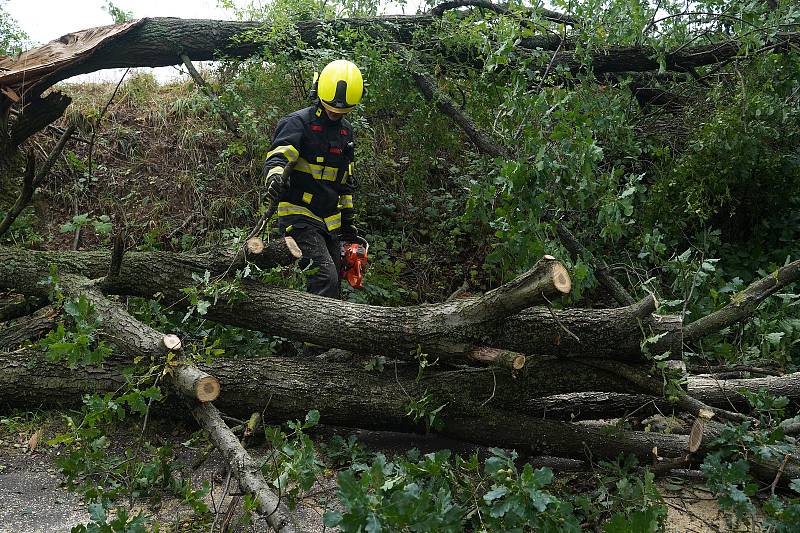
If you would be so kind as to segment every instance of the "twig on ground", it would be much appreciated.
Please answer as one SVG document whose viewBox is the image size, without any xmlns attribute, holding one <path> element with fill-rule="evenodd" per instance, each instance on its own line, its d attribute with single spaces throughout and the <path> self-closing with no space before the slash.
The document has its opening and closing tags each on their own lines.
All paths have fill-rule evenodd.
<svg viewBox="0 0 800 533">
<path fill-rule="evenodd" d="M 220 514 L 219 512 L 223 505 L 224 501 L 229 489 L 232 471 L 228 468 L 225 485 L 220 501 L 220 507 L 214 506 L 215 512 L 215 516 L 211 528 L 210 533 L 214 533 L 215 528 Z M 213 486 L 212 488 L 212 503 L 213 501 Z M 220 531 L 226 531 L 222 527 Z"/>
<path fill-rule="evenodd" d="M 792 455 L 787 453 L 784 456 L 783 462 L 778 470 L 774 479 L 770 486 L 770 491 L 772 496 L 774 496 L 776 488 L 781 477 L 784 471 L 786 465 L 791 456 Z"/>
</svg>

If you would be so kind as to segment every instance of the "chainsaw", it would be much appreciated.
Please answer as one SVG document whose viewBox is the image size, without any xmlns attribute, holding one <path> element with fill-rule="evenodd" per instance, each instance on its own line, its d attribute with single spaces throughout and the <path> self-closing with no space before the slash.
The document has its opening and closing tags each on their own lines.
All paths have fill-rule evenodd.
<svg viewBox="0 0 800 533">
<path fill-rule="evenodd" d="M 358 289 L 363 289 L 363 275 L 368 263 L 368 255 L 369 243 L 363 238 L 357 236 L 357 242 L 344 244 L 342 248 L 341 277 L 346 278 L 351 287 Z"/>
</svg>

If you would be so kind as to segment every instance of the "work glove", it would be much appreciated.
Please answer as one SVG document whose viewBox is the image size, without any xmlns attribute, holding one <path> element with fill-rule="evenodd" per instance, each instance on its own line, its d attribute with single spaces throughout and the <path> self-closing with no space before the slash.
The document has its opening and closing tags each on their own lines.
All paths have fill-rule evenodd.
<svg viewBox="0 0 800 533">
<path fill-rule="evenodd" d="M 273 202 L 277 202 L 284 191 L 286 186 L 285 179 L 283 173 L 277 173 L 272 176 L 268 182 L 267 189 L 265 194 L 266 198 Z"/>
<path fill-rule="evenodd" d="M 340 233 L 340 240 L 349 243 L 357 242 L 359 237 L 358 230 L 355 225 L 349 224 L 343 224 Z"/>
</svg>

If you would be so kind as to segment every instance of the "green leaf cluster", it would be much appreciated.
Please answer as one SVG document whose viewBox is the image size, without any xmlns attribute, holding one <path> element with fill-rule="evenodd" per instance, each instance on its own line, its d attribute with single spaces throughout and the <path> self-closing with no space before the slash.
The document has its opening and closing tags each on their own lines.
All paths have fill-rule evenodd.
<svg viewBox="0 0 800 533">
<path fill-rule="evenodd" d="M 68 318 L 59 322 L 55 329 L 50 332 L 38 343 L 47 350 L 47 359 L 55 361 L 63 361 L 73 368 L 80 365 L 102 365 L 103 361 L 111 354 L 111 348 L 98 338 L 98 330 L 101 325 L 102 321 L 94 306 L 84 295 L 80 294 L 76 299 L 66 301 L 63 305 L 63 310 Z"/>
</svg>

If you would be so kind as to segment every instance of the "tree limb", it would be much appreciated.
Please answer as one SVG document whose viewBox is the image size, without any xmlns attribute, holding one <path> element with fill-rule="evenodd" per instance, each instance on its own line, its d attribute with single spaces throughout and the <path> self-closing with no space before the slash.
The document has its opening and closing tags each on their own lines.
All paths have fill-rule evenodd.
<svg viewBox="0 0 800 533">
<path fill-rule="evenodd" d="M 663 383 L 640 370 L 621 363 L 611 363 L 600 360 L 583 360 L 583 364 L 608 371 L 619 375 L 638 387 L 644 392 L 657 396 L 663 396 Z M 701 410 L 706 410 L 715 414 L 718 418 L 738 422 L 748 421 L 755 422 L 752 418 L 745 415 L 720 408 L 713 408 L 707 404 L 693 397 L 685 391 L 680 391 L 678 395 L 677 405 L 696 416 L 700 416 Z"/>
<path fill-rule="evenodd" d="M 419 89 L 426 99 L 436 104 L 440 111 L 451 118 L 455 122 L 482 153 L 504 159 L 511 159 L 510 153 L 502 146 L 494 141 L 485 133 L 465 114 L 461 112 L 451 98 L 440 91 L 435 80 L 426 73 L 422 66 L 410 53 L 405 53 L 411 67 L 411 74 Z"/>
<path fill-rule="evenodd" d="M 181 61 L 195 82 L 207 96 L 223 121 L 229 131 L 237 138 L 241 137 L 234 119 L 221 104 L 219 98 L 195 68 L 189 56 L 183 53 L 180 56 Z"/>
<path fill-rule="evenodd" d="M 750 316 L 765 299 L 785 287 L 800 280 L 800 259 L 782 267 L 768 276 L 754 282 L 746 288 L 733 296 L 730 303 L 722 308 L 685 326 L 683 336 L 685 342 L 694 342 L 708 335 L 730 326 Z"/>
<path fill-rule="evenodd" d="M 49 172 L 75 130 L 75 126 L 71 123 L 61 136 L 55 147 L 50 153 L 44 164 L 36 172 L 35 167 L 35 157 L 32 151 L 28 151 L 26 165 L 22 189 L 15 203 L 0 223 L 0 236 L 7 232 L 13 223 L 31 201 L 36 190 L 41 184 Z"/>
<path fill-rule="evenodd" d="M 582 257 L 586 258 L 594 269 L 595 275 L 600 283 L 603 285 L 620 305 L 631 305 L 635 303 L 635 300 L 627 290 L 610 274 L 608 266 L 602 259 L 596 257 L 577 240 L 574 235 L 560 222 L 556 222 L 555 227 L 557 235 L 569 252 L 573 260 L 576 261 Z"/>
<path fill-rule="evenodd" d="M 54 91 L 44 97 L 35 96 L 24 106 L 12 125 L 7 150 L 10 151 L 16 148 L 35 133 L 43 129 L 60 117 L 72 101 L 70 97 L 58 91 Z M 2 85 L 2 75 L 0 75 L 0 85 Z"/>
<path fill-rule="evenodd" d="M 429 14 L 436 17 L 441 17 L 446 11 L 463 7 L 477 7 L 505 15 L 514 14 L 507 6 L 491 2 L 487 0 L 455 0 L 443 2 L 430 9 Z M 568 15 L 544 8 L 535 8 L 530 11 L 534 14 L 539 15 L 542 19 L 568 25 L 575 25 L 579 22 L 573 17 Z"/>
<path fill-rule="evenodd" d="M 211 401 L 217 398 L 220 389 L 216 379 L 195 367 L 189 360 L 180 359 L 178 364 L 169 368 L 173 386 L 185 396 L 193 401 L 192 413 L 198 423 L 208 432 L 210 439 L 228 461 L 243 490 L 254 494 L 260 511 L 266 515 L 267 522 L 279 533 L 292 533 L 296 531 L 293 514 L 270 489 L 263 477 L 257 464 L 244 449 L 239 441 L 222 419 Z M 162 358 L 168 351 L 181 350 L 180 343 L 177 338 L 171 339 L 131 316 L 126 311 L 103 296 L 88 279 L 77 276 L 67 275 L 60 278 L 60 286 L 71 296 L 83 295 L 94 305 L 97 313 L 102 319 L 102 330 L 111 336 L 114 344 L 124 352 Z"/>
</svg>

